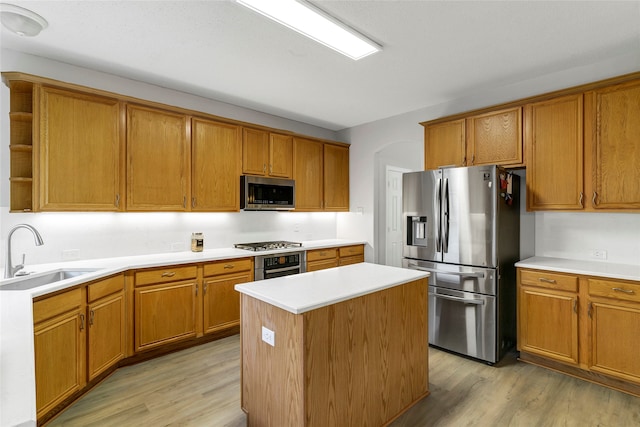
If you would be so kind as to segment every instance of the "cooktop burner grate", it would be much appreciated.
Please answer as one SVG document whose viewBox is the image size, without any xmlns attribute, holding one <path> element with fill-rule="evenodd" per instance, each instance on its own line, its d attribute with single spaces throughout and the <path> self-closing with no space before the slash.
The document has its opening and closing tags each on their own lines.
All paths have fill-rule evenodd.
<svg viewBox="0 0 640 427">
<path fill-rule="evenodd" d="M 272 241 L 270 242 L 264 242 L 248 243 L 234 244 L 234 248 L 247 250 L 254 251 L 262 251 L 293 248 L 302 246 L 302 243 L 297 242 L 281 241 Z"/>
</svg>

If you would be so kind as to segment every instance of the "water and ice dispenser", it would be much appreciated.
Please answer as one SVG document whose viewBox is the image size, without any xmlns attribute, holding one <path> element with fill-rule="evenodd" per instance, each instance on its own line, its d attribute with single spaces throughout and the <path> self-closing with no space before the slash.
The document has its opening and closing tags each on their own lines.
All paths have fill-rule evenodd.
<svg viewBox="0 0 640 427">
<path fill-rule="evenodd" d="M 407 216 L 407 245 L 412 246 L 418 246 L 427 247 L 427 216 Z"/>
</svg>

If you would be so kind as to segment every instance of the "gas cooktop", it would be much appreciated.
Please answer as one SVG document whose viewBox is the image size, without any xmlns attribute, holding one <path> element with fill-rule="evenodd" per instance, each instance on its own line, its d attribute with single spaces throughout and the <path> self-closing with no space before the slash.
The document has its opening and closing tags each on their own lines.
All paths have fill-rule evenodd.
<svg viewBox="0 0 640 427">
<path fill-rule="evenodd" d="M 234 244 L 234 248 L 254 251 L 262 251 L 293 248 L 302 246 L 302 243 L 285 241 L 272 241 L 270 242 L 244 243 L 238 244 Z"/>
</svg>

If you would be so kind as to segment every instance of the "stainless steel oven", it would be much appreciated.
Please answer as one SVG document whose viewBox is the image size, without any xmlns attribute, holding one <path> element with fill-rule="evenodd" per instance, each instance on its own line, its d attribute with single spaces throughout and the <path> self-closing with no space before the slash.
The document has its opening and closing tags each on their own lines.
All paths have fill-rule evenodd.
<svg viewBox="0 0 640 427">
<path fill-rule="evenodd" d="M 261 280 L 290 275 L 299 274 L 306 271 L 305 252 L 302 251 L 298 252 L 289 252 L 278 254 L 272 254 L 256 256 L 254 262 L 255 266 L 254 275 L 254 280 Z"/>
</svg>

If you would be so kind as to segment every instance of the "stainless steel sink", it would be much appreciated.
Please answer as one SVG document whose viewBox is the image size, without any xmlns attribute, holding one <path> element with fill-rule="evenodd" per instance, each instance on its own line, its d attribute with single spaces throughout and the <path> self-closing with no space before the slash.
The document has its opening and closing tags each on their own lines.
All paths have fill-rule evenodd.
<svg viewBox="0 0 640 427">
<path fill-rule="evenodd" d="M 62 269 L 53 272 L 45 273 L 31 276 L 27 276 L 11 283 L 0 285 L 0 290 L 26 290 L 72 278 L 95 272 L 98 269 Z"/>
</svg>

